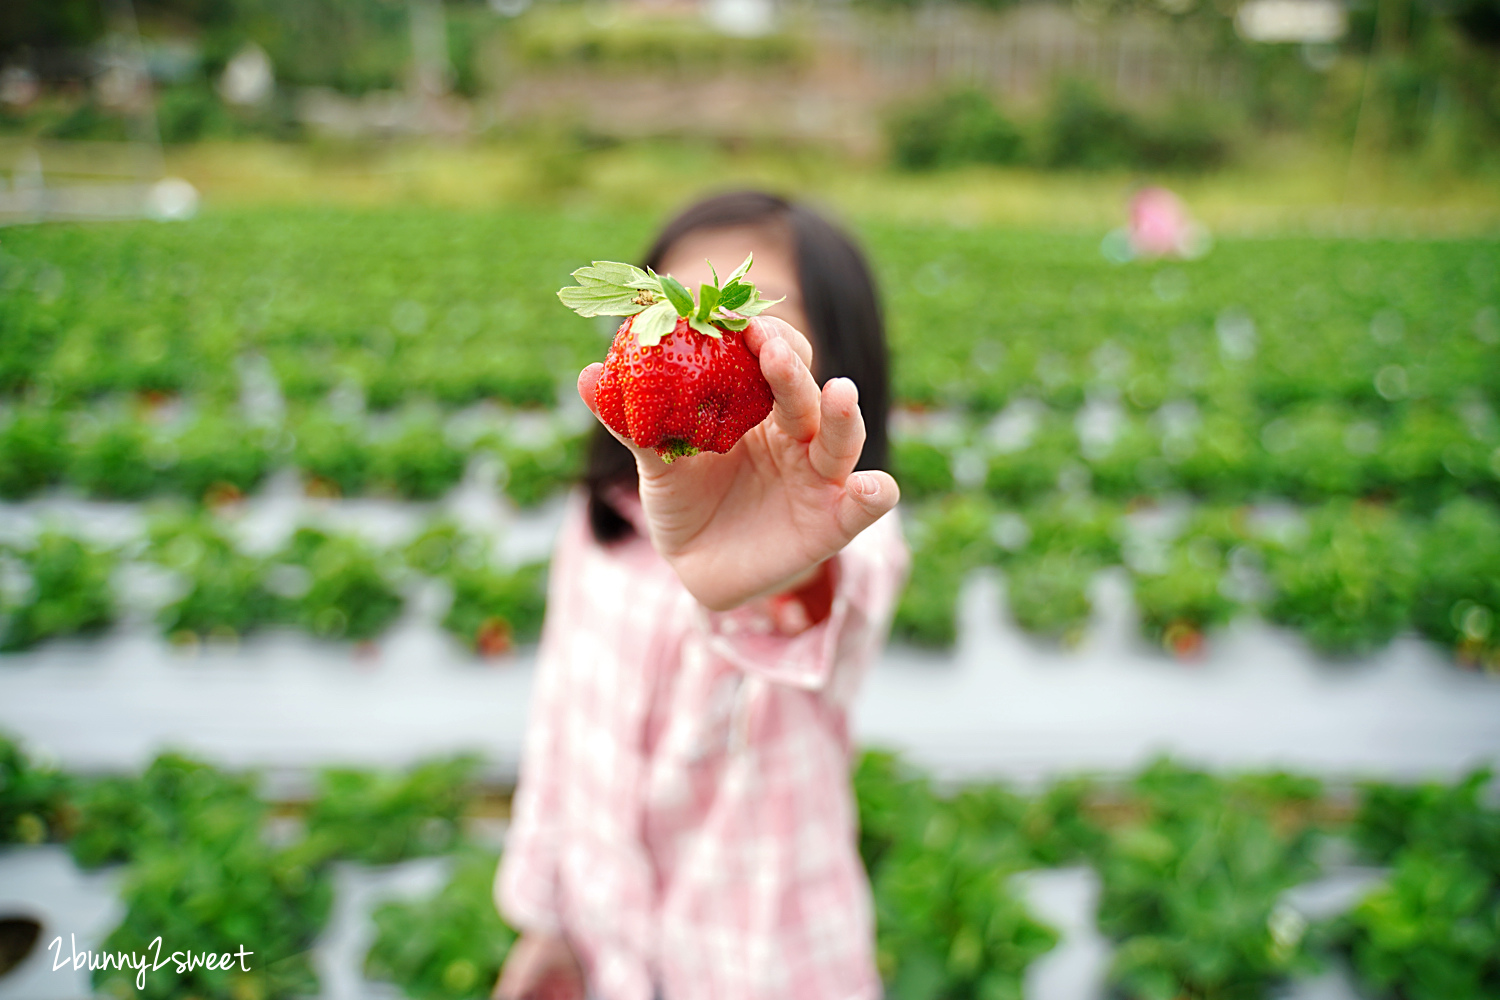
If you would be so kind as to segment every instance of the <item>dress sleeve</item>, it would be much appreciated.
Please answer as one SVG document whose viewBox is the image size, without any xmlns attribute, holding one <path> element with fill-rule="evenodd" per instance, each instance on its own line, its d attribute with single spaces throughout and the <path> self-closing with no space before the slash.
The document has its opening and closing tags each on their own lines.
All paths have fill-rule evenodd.
<svg viewBox="0 0 1500 1000">
<path fill-rule="evenodd" d="M 569 618 L 572 582 L 581 553 L 580 532 L 587 529 L 582 505 L 573 498 L 550 564 L 546 614 L 538 651 L 533 688 L 516 790 L 512 801 L 512 818 L 493 889 L 499 912 L 518 929 L 546 932 L 559 930 L 561 923 L 557 905 L 558 835 L 561 805 L 560 735 L 566 703 L 562 696 L 564 664 L 560 655 L 562 632 Z"/>
<path fill-rule="evenodd" d="M 830 612 L 821 622 L 789 635 L 764 601 L 756 601 L 726 612 L 714 612 L 700 607 L 701 626 L 707 634 L 708 648 L 751 676 L 773 683 L 820 691 L 828 687 L 838 667 L 849 666 L 862 668 L 875 658 L 886 636 L 907 572 L 910 557 L 901 535 L 898 512 L 891 511 L 853 540 L 836 557 L 834 591 Z"/>
</svg>

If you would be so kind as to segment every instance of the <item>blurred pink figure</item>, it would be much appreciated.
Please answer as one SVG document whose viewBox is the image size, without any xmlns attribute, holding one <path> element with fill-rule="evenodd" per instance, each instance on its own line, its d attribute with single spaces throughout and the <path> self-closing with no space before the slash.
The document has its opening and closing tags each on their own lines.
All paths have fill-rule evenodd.
<svg viewBox="0 0 1500 1000">
<path fill-rule="evenodd" d="M 1134 254 L 1139 257 L 1158 257 L 1183 254 L 1184 250 L 1191 242 L 1195 227 L 1182 201 L 1169 190 L 1158 186 L 1141 188 L 1132 198 L 1129 210 L 1129 242 Z"/>
</svg>

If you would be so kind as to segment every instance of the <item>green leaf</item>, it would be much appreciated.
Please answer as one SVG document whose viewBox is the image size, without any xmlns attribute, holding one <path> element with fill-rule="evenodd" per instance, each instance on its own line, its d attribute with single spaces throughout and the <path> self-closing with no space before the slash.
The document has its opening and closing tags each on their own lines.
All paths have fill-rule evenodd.
<svg viewBox="0 0 1500 1000">
<path fill-rule="evenodd" d="M 726 288 L 740 279 L 744 277 L 752 265 L 753 261 L 753 254 L 749 254 L 746 258 L 729 276 L 724 284 Z"/>
<path fill-rule="evenodd" d="M 749 300 L 756 293 L 753 284 L 741 282 L 732 282 L 724 287 L 720 295 L 718 303 L 719 308 L 730 311 L 735 310 Z"/>
<path fill-rule="evenodd" d="M 580 268 L 571 274 L 582 285 L 611 285 L 639 290 L 661 291 L 659 282 L 646 272 L 630 264 L 608 261 L 595 261 L 591 267 Z"/>
<path fill-rule="evenodd" d="M 630 289 L 623 289 L 617 286 L 599 284 L 584 286 L 570 286 L 560 289 L 557 294 L 562 303 L 583 317 L 606 316 L 631 316 L 647 308 L 635 300 L 641 292 Z"/>
<path fill-rule="evenodd" d="M 689 319 L 690 326 L 699 333 L 718 339 L 722 338 L 721 332 L 705 319 L 699 317 L 695 316 Z"/>
<path fill-rule="evenodd" d="M 727 316 L 721 315 L 714 319 L 714 324 L 725 329 L 732 331 L 741 331 L 747 327 L 749 321 L 748 318 Z"/>
<path fill-rule="evenodd" d="M 686 317 L 692 314 L 694 310 L 694 305 L 691 293 L 678 281 L 670 275 L 659 275 L 663 291 L 667 298 L 675 308 L 678 315 Z"/>
<path fill-rule="evenodd" d="M 638 314 L 632 323 L 632 331 L 636 336 L 638 344 L 643 347 L 657 346 L 662 338 L 676 326 L 677 313 L 670 301 L 660 301 Z"/>
<path fill-rule="evenodd" d="M 718 303 L 720 296 L 720 289 L 715 285 L 701 284 L 699 292 L 699 304 L 695 315 L 698 320 L 705 322 Z"/>
<path fill-rule="evenodd" d="M 766 309 L 784 300 L 784 296 L 774 300 L 767 300 L 761 297 L 757 291 L 749 301 L 738 307 L 735 311 L 745 317 L 757 316 Z"/>
</svg>

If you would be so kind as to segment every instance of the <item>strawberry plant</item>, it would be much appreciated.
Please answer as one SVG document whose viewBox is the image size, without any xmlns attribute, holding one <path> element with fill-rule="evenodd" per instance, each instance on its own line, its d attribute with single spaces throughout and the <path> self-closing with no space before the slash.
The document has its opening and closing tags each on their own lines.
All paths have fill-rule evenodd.
<svg viewBox="0 0 1500 1000">
<path fill-rule="evenodd" d="M 1280 802 L 1307 803 L 1318 795 L 1317 783 L 1298 782 L 1283 790 L 1282 782 L 1224 781 L 1161 760 L 1148 767 L 1133 782 L 1130 799 L 1136 811 L 1132 819 L 1111 830 L 1099 865 L 1103 888 L 1098 917 L 1100 929 L 1118 942 L 1109 977 L 1122 996 L 1144 1000 L 1261 997 L 1275 984 L 1312 966 L 1302 923 L 1282 917 L 1276 906 L 1282 893 L 1313 873 L 1315 831 L 1305 824 L 1288 826 L 1271 822 L 1271 807 Z"/>
<path fill-rule="evenodd" d="M 438 521 L 408 544 L 403 556 L 412 569 L 447 580 L 453 592 L 452 601 L 441 625 L 480 655 L 493 656 L 509 652 L 517 642 L 534 642 L 540 634 L 546 601 L 546 562 L 530 563 L 509 571 L 495 565 L 492 544 L 449 523 Z"/>
<path fill-rule="evenodd" d="M 551 442 L 528 444 L 507 437 L 498 447 L 506 469 L 504 488 L 507 495 L 522 508 L 534 507 L 577 480 L 581 474 L 585 458 L 586 438 L 580 434 L 554 438 Z"/>
<path fill-rule="evenodd" d="M 1334 655 L 1364 654 L 1384 645 L 1408 623 L 1417 584 L 1418 541 L 1406 521 L 1390 510 L 1365 503 L 1332 502 L 1313 512 L 1306 536 L 1299 541 L 1267 546 L 1268 569 L 1274 592 L 1267 612 L 1273 621 L 1298 628 L 1319 651 Z"/>
<path fill-rule="evenodd" d="M 273 620 L 276 612 L 275 598 L 265 586 L 265 567 L 262 560 L 242 554 L 211 522 L 199 518 L 156 522 L 150 532 L 149 558 L 182 574 L 188 580 L 188 592 L 162 609 L 159 617 L 164 633 L 173 638 L 231 638 L 241 636 Z"/>
<path fill-rule="evenodd" d="M 533 562 L 508 572 L 492 565 L 456 566 L 446 575 L 453 589 L 453 599 L 442 621 L 442 626 L 481 655 L 492 656 L 509 652 L 516 643 L 536 641 L 540 634 L 545 607 L 546 562 Z"/>
<path fill-rule="evenodd" d="M 1488 457 L 1498 442 L 1480 440 L 1456 413 L 1429 406 L 1412 405 L 1406 408 L 1390 428 L 1375 458 L 1378 479 L 1383 487 L 1411 502 L 1418 509 L 1430 509 L 1457 493 L 1480 485 L 1489 478 Z"/>
<path fill-rule="evenodd" d="M 1159 491 L 1167 471 L 1166 464 L 1162 459 L 1160 443 L 1140 419 L 1127 418 L 1108 444 L 1088 447 L 1084 451 L 1094 490 L 1098 495 L 1112 499 L 1125 500 Z"/>
<path fill-rule="evenodd" d="M 40 407 L 17 407 L 0 426 L 0 497 L 7 499 L 23 499 L 60 481 L 67 466 L 67 455 L 64 423 L 58 411 Z"/>
<path fill-rule="evenodd" d="M 914 502 L 951 493 L 955 486 L 949 454 L 933 443 L 915 439 L 895 440 L 892 449 L 892 473 L 900 486 L 903 500 Z"/>
<path fill-rule="evenodd" d="M 1027 632 L 1069 645 L 1076 645 L 1082 638 L 1092 610 L 1088 589 L 1096 568 L 1063 552 L 1045 552 L 1040 554 L 1018 557 L 1007 564 L 1007 599 L 1010 612 L 1016 623 Z"/>
<path fill-rule="evenodd" d="M 1409 788 L 1385 785 L 1366 786 L 1353 834 L 1372 860 L 1393 866 L 1389 878 L 1335 923 L 1337 939 L 1346 950 L 1363 985 L 1370 990 L 1420 1000 L 1479 1000 L 1500 994 L 1500 926 L 1495 920 L 1500 904 L 1500 811 L 1481 800 L 1493 774 L 1481 769 L 1451 786 L 1430 784 Z"/>
<path fill-rule="evenodd" d="M 363 493 L 370 477 L 374 456 L 360 424 L 314 411 L 295 424 L 293 430 L 295 438 L 294 460 L 308 481 L 308 489 L 316 494 L 352 496 Z"/>
<path fill-rule="evenodd" d="M 1265 485 L 1265 455 L 1261 445 L 1254 437 L 1256 422 L 1252 415 L 1232 410 L 1210 410 L 1190 435 L 1189 447 L 1173 465 L 1173 476 L 1185 488 L 1199 497 L 1218 502 L 1232 502 L 1246 500 Z"/>
<path fill-rule="evenodd" d="M 419 414 L 405 419 L 392 435 L 374 443 L 371 450 L 370 475 L 372 482 L 380 488 L 408 500 L 431 500 L 442 496 L 462 478 L 467 456 L 447 440 L 441 421 L 433 416 Z"/>
<path fill-rule="evenodd" d="M 107 994 L 165 998 L 189 995 L 215 1000 L 237 1000 L 245 996 L 272 998 L 306 995 L 317 990 L 308 952 L 329 911 L 331 896 L 327 876 L 310 866 L 296 845 L 282 850 L 267 845 L 261 830 L 267 808 L 254 794 L 254 778 L 226 773 L 178 754 L 163 754 L 138 778 L 105 778 L 91 783 L 80 797 L 79 829 L 70 847 L 82 865 L 128 860 L 122 893 L 127 913 L 101 946 L 108 951 L 149 952 L 158 934 L 175 951 L 234 953 L 242 946 L 255 955 L 224 969 L 199 968 L 180 972 L 172 962 L 146 973 L 144 989 L 137 991 L 135 970 L 97 969 L 92 976 L 95 989 Z"/>
<path fill-rule="evenodd" d="M 1049 413 L 1027 443 L 1015 450 L 991 455 L 984 485 L 986 493 L 999 500 L 1020 503 L 1030 502 L 1057 488 L 1060 475 L 1077 450 L 1076 434 L 1071 424 L 1060 416 Z"/>
<path fill-rule="evenodd" d="M 0 652 L 23 650 L 54 636 L 97 634 L 114 622 L 116 612 L 110 580 L 116 563 L 114 552 L 47 530 L 26 546 L 0 552 L 26 580 L 24 588 L 15 593 L 0 593 Z"/>
<path fill-rule="evenodd" d="M 629 264 L 601 261 L 572 273 L 579 283 L 557 292 L 563 303 L 583 317 L 625 316 L 608 353 L 597 385 L 595 405 L 601 420 L 617 433 L 669 461 L 705 450 L 726 454 L 741 437 L 767 417 L 773 405 L 770 387 L 741 337 L 750 319 L 781 300 L 765 301 L 747 276 L 754 259 L 749 255 L 721 284 L 715 271 L 713 284 L 701 284 L 697 298 L 670 275 L 649 274 Z"/>
<path fill-rule="evenodd" d="M 227 412 L 206 412 L 175 440 L 176 461 L 171 470 L 172 485 L 182 494 L 193 501 L 235 499 L 251 492 L 259 486 L 272 466 L 271 442 L 273 434 L 265 429 L 247 426 L 242 418 Z"/>
<path fill-rule="evenodd" d="M 1414 624 L 1428 637 L 1454 649 L 1462 661 L 1500 671 L 1500 573 L 1500 512 L 1493 505 L 1469 498 L 1458 498 L 1441 507 L 1424 536 L 1421 563 L 1421 576 L 1413 611 Z"/>
<path fill-rule="evenodd" d="M 1118 511 L 1109 505 L 1079 498 L 1069 498 L 1031 508 L 1001 561 L 1007 575 L 1007 599 L 1011 615 L 1024 630 L 1049 639 L 1072 644 L 1081 639 L 1093 608 L 1087 591 L 1095 574 L 1105 566 L 1119 562 L 1120 555 Z"/>
<path fill-rule="evenodd" d="M 275 562 L 303 571 L 306 586 L 301 593 L 291 595 L 286 612 L 292 621 L 322 639 L 373 640 L 393 622 L 402 608 L 402 599 L 390 581 L 385 561 L 360 540 L 352 536 L 332 535 L 306 526 L 296 531 Z"/>
<path fill-rule="evenodd" d="M 951 645 L 956 636 L 956 606 L 962 581 L 970 570 L 994 560 L 997 547 L 991 537 L 992 509 L 984 499 L 963 495 L 952 495 L 925 510 L 912 529 L 913 562 L 910 577 L 895 614 L 894 631 L 897 636 L 920 645 L 939 647 Z"/>
<path fill-rule="evenodd" d="M 264 843 L 257 831 L 246 829 L 212 842 L 194 839 L 176 843 L 154 843 L 145 847 L 128 868 L 122 892 L 127 914 L 100 946 L 102 950 L 150 953 L 158 935 L 176 951 L 234 953 L 243 947 L 248 955 L 225 969 L 200 967 L 179 972 L 174 963 L 146 972 L 144 989 L 136 989 L 136 970 L 97 969 L 92 975 L 95 989 L 106 994 L 160 1000 L 185 996 L 214 1000 L 238 1000 L 249 995 L 270 1000 L 310 995 L 319 989 L 309 951 L 330 910 L 332 889 L 325 873 L 306 867 L 292 849 L 277 850 Z"/>
<path fill-rule="evenodd" d="M 384 903 L 373 912 L 376 935 L 365 960 L 365 974 L 371 978 L 393 982 L 414 1000 L 484 1000 L 490 996 L 517 933 L 499 916 L 492 896 L 498 857 L 493 853 L 470 845 L 457 851 L 450 880 L 438 893 L 424 900 Z"/>
<path fill-rule="evenodd" d="M 1201 649 L 1205 632 L 1229 622 L 1241 605 L 1229 588 L 1229 559 L 1235 548 L 1248 544 L 1241 511 L 1200 508 L 1168 548 L 1166 564 L 1151 571 L 1132 566 L 1135 598 L 1146 636 L 1179 656 L 1192 656 Z"/>
<path fill-rule="evenodd" d="M 1008 884 L 1009 877 L 1029 864 L 1024 842 L 1011 829 L 964 821 L 961 804 L 939 800 L 930 807 L 916 837 L 898 839 L 873 873 L 877 926 L 877 958 L 888 996 L 896 1000 L 972 997 L 1020 998 L 1026 966 L 1057 944 L 1057 932 L 1034 918 Z"/>
<path fill-rule="evenodd" d="M 82 428 L 75 441 L 68 468 L 68 480 L 89 496 L 107 499 L 138 500 L 156 491 L 163 482 L 162 470 L 170 463 L 170 456 L 160 452 L 149 429 L 143 422 L 122 416 L 114 416 L 99 420 L 89 420 Z"/>
<path fill-rule="evenodd" d="M 369 864 L 388 864 L 419 856 L 440 854 L 452 849 L 459 841 L 462 820 L 474 796 L 479 759 L 470 755 L 421 763 L 403 775 L 346 769 L 328 769 L 319 774 L 317 794 L 307 810 L 307 851 L 310 857 L 356 859 Z"/>
<path fill-rule="evenodd" d="M 15 740 L 0 732 L 0 845 L 12 843 L 33 844 L 63 838 L 69 834 L 75 817 L 70 800 L 73 780 L 55 768 L 33 760 Z"/>
<path fill-rule="evenodd" d="M 256 799 L 254 779 L 230 773 L 178 753 L 159 754 L 140 776 L 106 775 L 82 782 L 77 795 L 77 819 L 69 847 L 76 863 L 86 868 L 132 860 L 150 846 L 192 843 L 216 844 L 259 829 L 264 817 L 264 806 Z"/>
<path fill-rule="evenodd" d="M 1315 501 L 1334 496 L 1360 496 L 1372 485 L 1370 454 L 1376 449 L 1375 443 L 1361 444 L 1361 426 L 1347 410 L 1328 403 L 1293 411 L 1266 424 L 1261 435 L 1266 452 L 1266 479 L 1272 492 L 1300 500 Z"/>
</svg>

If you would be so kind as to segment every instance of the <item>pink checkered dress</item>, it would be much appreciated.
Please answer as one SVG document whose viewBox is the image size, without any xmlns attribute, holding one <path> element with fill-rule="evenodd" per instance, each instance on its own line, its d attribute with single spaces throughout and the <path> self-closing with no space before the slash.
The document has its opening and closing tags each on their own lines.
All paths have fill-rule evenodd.
<svg viewBox="0 0 1500 1000">
<path fill-rule="evenodd" d="M 834 600 L 830 616 L 809 628 L 760 601 L 726 613 L 709 612 L 695 601 L 642 535 L 607 549 L 591 539 L 582 496 L 572 498 L 551 567 L 547 612 L 513 822 L 496 882 L 496 902 L 514 926 L 565 930 L 585 966 L 592 991 L 605 1000 L 650 1000 L 657 989 L 669 1000 L 863 1000 L 881 995 L 873 948 L 873 916 L 868 884 L 858 856 L 846 711 L 864 671 L 879 654 L 909 560 L 894 511 L 865 531 L 836 557 Z"/>
</svg>

